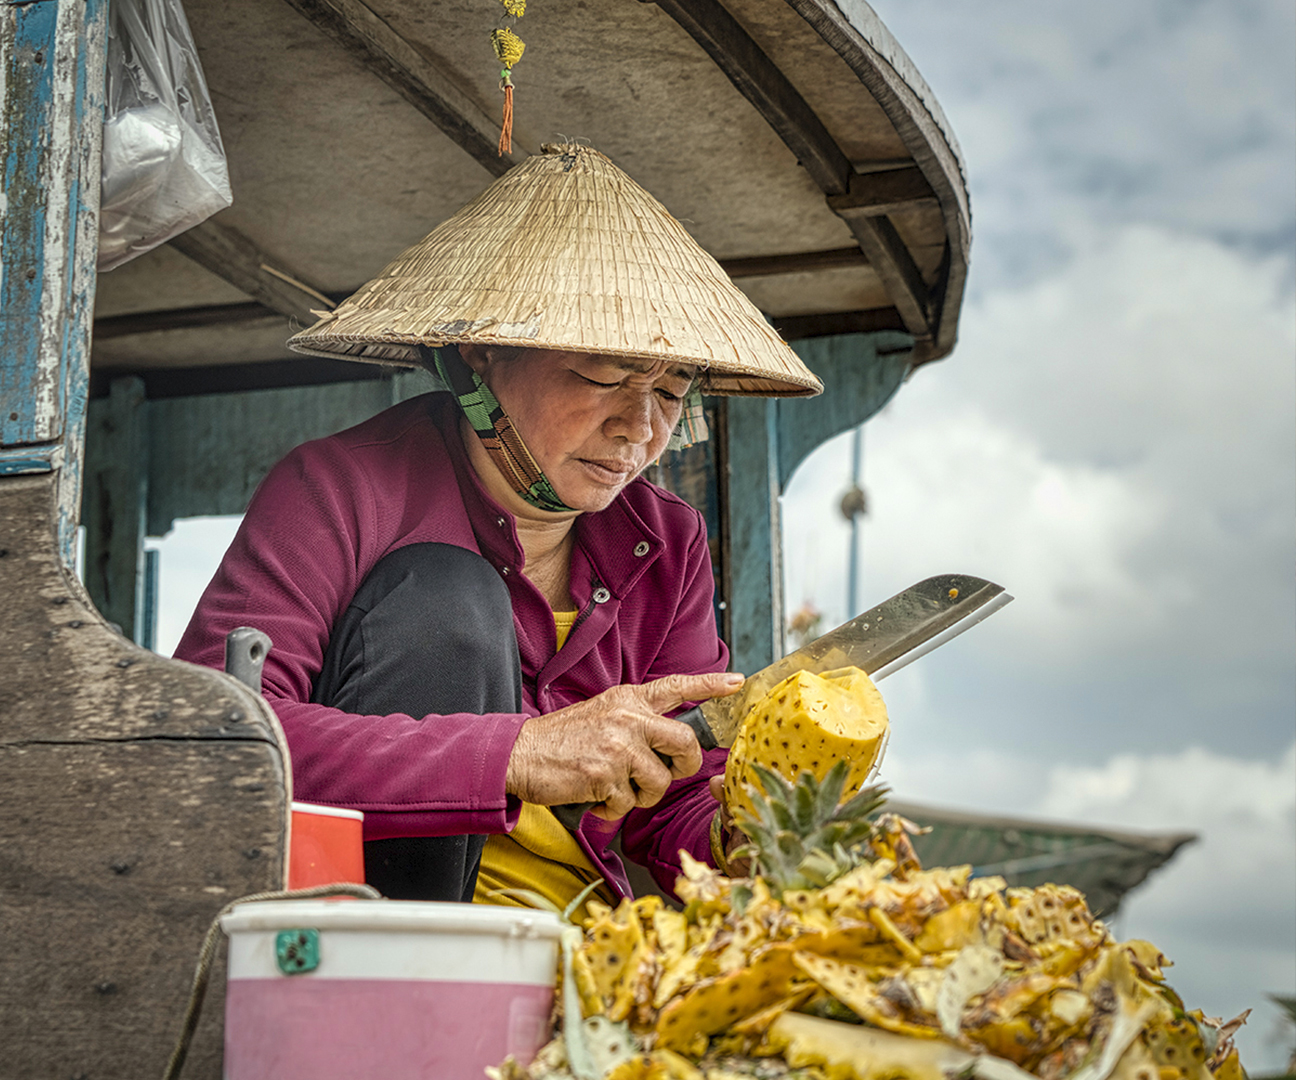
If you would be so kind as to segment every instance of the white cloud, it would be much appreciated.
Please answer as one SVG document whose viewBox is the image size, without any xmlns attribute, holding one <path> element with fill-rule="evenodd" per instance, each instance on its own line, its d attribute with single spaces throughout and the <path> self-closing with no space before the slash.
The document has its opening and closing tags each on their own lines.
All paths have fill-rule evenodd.
<svg viewBox="0 0 1296 1080">
<path fill-rule="evenodd" d="M 982 293 L 965 308 L 960 347 L 950 360 L 918 372 L 866 431 L 864 485 L 871 499 L 861 547 L 866 605 L 934 572 L 965 571 L 997 579 L 1018 597 L 1005 611 L 882 684 L 895 730 L 882 775 L 903 798 L 974 810 L 1133 829 L 1200 832 L 1202 838 L 1131 897 L 1117 925 L 1121 936 L 1152 939 L 1177 961 L 1171 980 L 1189 1002 L 1219 1016 L 1258 1007 L 1240 1042 L 1248 1069 L 1276 1072 L 1286 1060 L 1267 992 L 1292 992 L 1296 969 L 1296 670 L 1296 594 L 1291 567 L 1296 548 L 1294 313 L 1285 260 L 1258 258 L 1191 232 L 1074 222 L 1064 229 L 1066 257 L 1028 286 Z M 785 555 L 789 606 L 812 599 L 832 624 L 848 615 L 843 599 L 848 528 L 835 507 L 850 478 L 847 437 L 818 449 L 793 479 L 785 499 Z"/>
<path fill-rule="evenodd" d="M 1018 597 L 1002 614 L 920 665 L 930 685 L 921 726 L 934 736 L 973 746 L 988 722 L 1007 738 L 1045 746 L 1069 727 L 1088 733 L 1078 751 L 1086 761 L 1121 747 L 1147 750 L 1193 742 L 1251 752 L 1286 745 L 1296 704 L 1296 589 L 1291 572 L 1296 522 L 1293 302 L 1280 293 L 1284 265 L 1277 259 L 1251 259 L 1215 241 L 1135 226 L 1075 231 L 1078 254 L 1057 273 L 1029 287 L 990 293 L 965 311 L 961 345 L 952 359 L 919 371 L 865 432 L 865 479 L 872 509 L 862 531 L 863 603 L 874 602 L 927 575 L 953 570 L 991 576 Z M 846 438 L 818 449 L 793 479 L 785 496 L 787 600 L 790 608 L 812 599 L 832 626 L 847 615 L 843 590 L 849 530 L 834 507 L 849 478 Z"/>
<path fill-rule="evenodd" d="M 1058 223 L 1083 217 L 1108 223 L 1146 221 L 1289 251 L 1296 213 L 1291 198 L 1296 132 L 1296 99 L 1290 94 L 1296 45 L 1295 8 L 1286 0 L 1253 0 L 1131 4 L 1110 0 L 1068 5 L 1042 5 L 1025 0 L 989 0 L 973 5 L 951 0 L 878 0 L 873 4 L 931 84 L 966 151 L 978 237 L 978 273 L 993 280 L 1032 273 L 1060 257 Z"/>
</svg>

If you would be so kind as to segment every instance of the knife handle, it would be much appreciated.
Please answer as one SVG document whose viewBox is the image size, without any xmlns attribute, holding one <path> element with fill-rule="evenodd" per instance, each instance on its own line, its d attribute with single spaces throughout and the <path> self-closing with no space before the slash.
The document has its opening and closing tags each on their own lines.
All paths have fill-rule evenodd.
<svg viewBox="0 0 1296 1080">
<path fill-rule="evenodd" d="M 694 732 L 703 751 L 716 750 L 718 746 L 711 729 L 703 714 L 700 704 L 691 708 L 675 717 L 675 719 L 689 726 Z"/>
<path fill-rule="evenodd" d="M 689 726 L 697 737 L 702 750 L 707 751 L 718 747 L 699 705 L 695 706 L 674 718 Z M 576 833 L 583 815 L 598 804 L 591 802 L 585 803 L 562 804 L 550 807 L 551 813 L 570 832 Z M 658 751 L 654 751 L 668 769 L 672 766 L 672 758 Z"/>
</svg>

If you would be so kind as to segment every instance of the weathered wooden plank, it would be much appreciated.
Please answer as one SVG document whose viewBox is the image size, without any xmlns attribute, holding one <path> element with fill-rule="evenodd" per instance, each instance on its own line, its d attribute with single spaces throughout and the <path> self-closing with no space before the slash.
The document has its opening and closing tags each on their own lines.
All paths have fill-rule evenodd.
<svg viewBox="0 0 1296 1080">
<path fill-rule="evenodd" d="M 109 396 L 91 410 L 88 427 L 85 466 L 85 497 L 82 508 L 82 523 L 86 529 L 84 553 L 85 585 L 96 607 L 109 622 L 117 625 L 126 637 L 141 644 L 144 578 L 144 533 L 148 475 L 147 408 L 143 381 L 129 376 L 112 382 Z"/>
<path fill-rule="evenodd" d="M 874 12 L 863 0 L 786 0 L 849 65 L 882 107 L 940 202 L 951 254 L 943 270 L 936 307 L 931 313 L 932 345 L 918 349 L 914 362 L 940 358 L 951 351 L 957 338 L 957 325 L 966 279 L 972 230 L 968 197 L 959 146 L 933 93 Z"/>
<path fill-rule="evenodd" d="M 820 120 L 780 69 L 772 62 L 737 21 L 717 0 L 655 0 L 656 4 L 694 38 L 787 145 L 824 193 L 838 194 L 847 192 L 852 166 Z"/>
<path fill-rule="evenodd" d="M 80 449 L 84 431 L 90 321 L 94 294 L 100 149 L 102 132 L 106 0 L 48 0 L 44 3 L 0 5 L 0 127 L 4 132 L 0 202 L 0 447 L 27 446 L 30 451 L 8 458 L 4 473 L 59 471 L 58 536 L 64 559 L 70 562 L 80 497 Z"/>
<path fill-rule="evenodd" d="M 341 45 L 413 105 L 493 176 L 499 176 L 528 155 L 517 150 L 511 155 L 499 155 L 499 124 L 409 43 L 360 0 L 287 0 L 292 6 Z"/>
<path fill-rule="evenodd" d="M 232 898 L 282 886 L 290 788 L 282 733 L 263 699 L 218 672 L 156 657 L 111 631 L 62 564 L 54 540 L 56 476 L 0 478 L 0 595 L 0 776 L 0 920 L 6 939 L 0 954 L 0 1024 L 5 1032 L 5 1075 L 36 1077 L 159 1076 L 173 1047 L 196 955 L 210 919 Z M 223 976 L 217 972 L 186 1078 L 216 1080 L 220 1076 Z"/>
<path fill-rule="evenodd" d="M 243 303 L 212 305 L 143 312 L 96 318 L 94 324 L 94 339 L 98 341 L 129 335 L 233 324 L 278 317 L 278 313 L 258 302 L 253 301 Z"/>
<path fill-rule="evenodd" d="M 316 320 L 311 311 L 329 307 L 332 301 L 299 274 L 263 253 L 254 242 L 232 227 L 214 219 L 209 219 L 169 241 L 171 246 L 275 312 L 310 323 Z M 271 267 L 280 273 L 273 273 L 266 267 Z M 285 277 L 297 283 L 292 285 Z"/>
<path fill-rule="evenodd" d="M 848 247 L 815 252 L 806 252 L 723 260 L 719 264 L 732 279 L 805 272 L 846 267 L 867 265 L 867 259 L 858 247 Z"/>
<path fill-rule="evenodd" d="M 728 609 L 733 670 L 751 674 L 783 655 L 783 606 L 777 403 L 775 399 L 733 397 L 726 400 L 724 459 L 720 462 L 726 480 Z"/>
<path fill-rule="evenodd" d="M 875 215 L 889 214 L 937 204 L 936 196 L 923 173 L 915 166 L 851 175 L 848 192 L 828 197 L 828 205 L 836 212 L 852 210 Z"/>
<path fill-rule="evenodd" d="M 771 323 L 784 340 L 791 341 L 825 336 L 860 333 L 872 333 L 882 330 L 905 330 L 905 325 L 898 311 L 893 307 L 797 316 L 783 316 L 771 318 Z"/>
<path fill-rule="evenodd" d="M 0 990 L 6 1034 L 5 1075 L 17 1077 L 160 1077 L 179 1030 L 193 968 L 207 924 L 225 902 L 279 885 L 277 868 L 286 802 L 283 786 L 266 782 L 264 746 L 232 743 L 214 748 L 204 741 L 136 741 L 0 745 L 0 812 L 7 824 L 0 865 L 5 947 L 0 956 Z M 221 1075 L 225 964 L 219 963 L 184 1077 L 217 1080 Z"/>
<path fill-rule="evenodd" d="M 909 251 L 888 216 L 876 215 L 865 209 L 850 208 L 837 211 L 849 226 L 899 312 L 907 330 L 921 341 L 931 343 L 936 330 L 931 317 L 929 290 Z"/>
</svg>

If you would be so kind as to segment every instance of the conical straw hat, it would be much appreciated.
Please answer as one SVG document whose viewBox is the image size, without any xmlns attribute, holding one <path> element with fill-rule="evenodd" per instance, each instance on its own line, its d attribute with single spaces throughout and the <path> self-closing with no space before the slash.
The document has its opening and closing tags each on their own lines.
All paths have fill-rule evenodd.
<svg viewBox="0 0 1296 1080">
<path fill-rule="evenodd" d="M 727 395 L 804 396 L 821 392 L 822 385 L 719 266 L 660 204 L 601 153 L 581 145 L 548 145 L 500 178 L 479 197 L 432 231 L 332 312 L 288 341 L 290 348 L 307 354 L 383 363 L 417 364 L 416 344 L 472 343 L 509 345 L 689 363 L 704 368 L 703 389 Z"/>
</svg>

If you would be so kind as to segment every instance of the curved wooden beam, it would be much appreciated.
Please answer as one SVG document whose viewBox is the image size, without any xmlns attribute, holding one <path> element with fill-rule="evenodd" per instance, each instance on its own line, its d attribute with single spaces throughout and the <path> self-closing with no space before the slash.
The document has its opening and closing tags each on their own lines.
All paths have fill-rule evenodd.
<svg viewBox="0 0 1296 1080">
<path fill-rule="evenodd" d="M 233 227 L 213 217 L 171 239 L 169 245 L 272 311 L 310 324 L 316 319 L 313 310 L 330 307 L 335 302 L 295 272 L 262 252 L 255 243 Z"/>
<path fill-rule="evenodd" d="M 952 136 L 920 76 L 871 10 L 861 3 L 850 4 L 850 18 L 831 0 L 787 0 L 846 61 L 880 104 L 913 155 L 916 166 L 859 174 L 797 89 L 718 0 L 655 0 L 710 56 L 799 159 L 828 198 L 830 208 L 847 222 L 902 318 L 905 327 L 919 342 L 914 354 L 915 364 L 947 354 L 953 346 L 970 241 L 965 187 Z M 935 200 L 942 209 L 950 249 L 959 254 L 942 265 L 950 277 L 929 288 L 888 214 Z M 867 41 L 855 26 L 856 17 L 873 35 Z"/>
<path fill-rule="evenodd" d="M 953 348 L 957 335 L 957 322 L 965 284 L 971 238 L 970 210 L 959 146 L 932 92 L 905 53 L 868 4 L 860 0 L 786 0 L 846 62 L 874 96 L 913 157 L 941 207 L 949 247 L 948 268 L 932 299 L 933 340 L 925 355 L 917 349 L 914 364 L 944 356 Z"/>
<path fill-rule="evenodd" d="M 935 335 L 931 316 L 929 291 L 908 249 L 888 216 L 871 214 L 861 209 L 835 210 L 848 224 L 901 316 L 908 331 L 921 342 L 930 342 Z"/>
<path fill-rule="evenodd" d="M 499 125 L 405 39 L 360 0 L 286 0 L 293 7 L 409 101 L 486 170 L 497 178 L 527 156 L 524 151 L 502 156 L 498 153 Z"/>
</svg>

